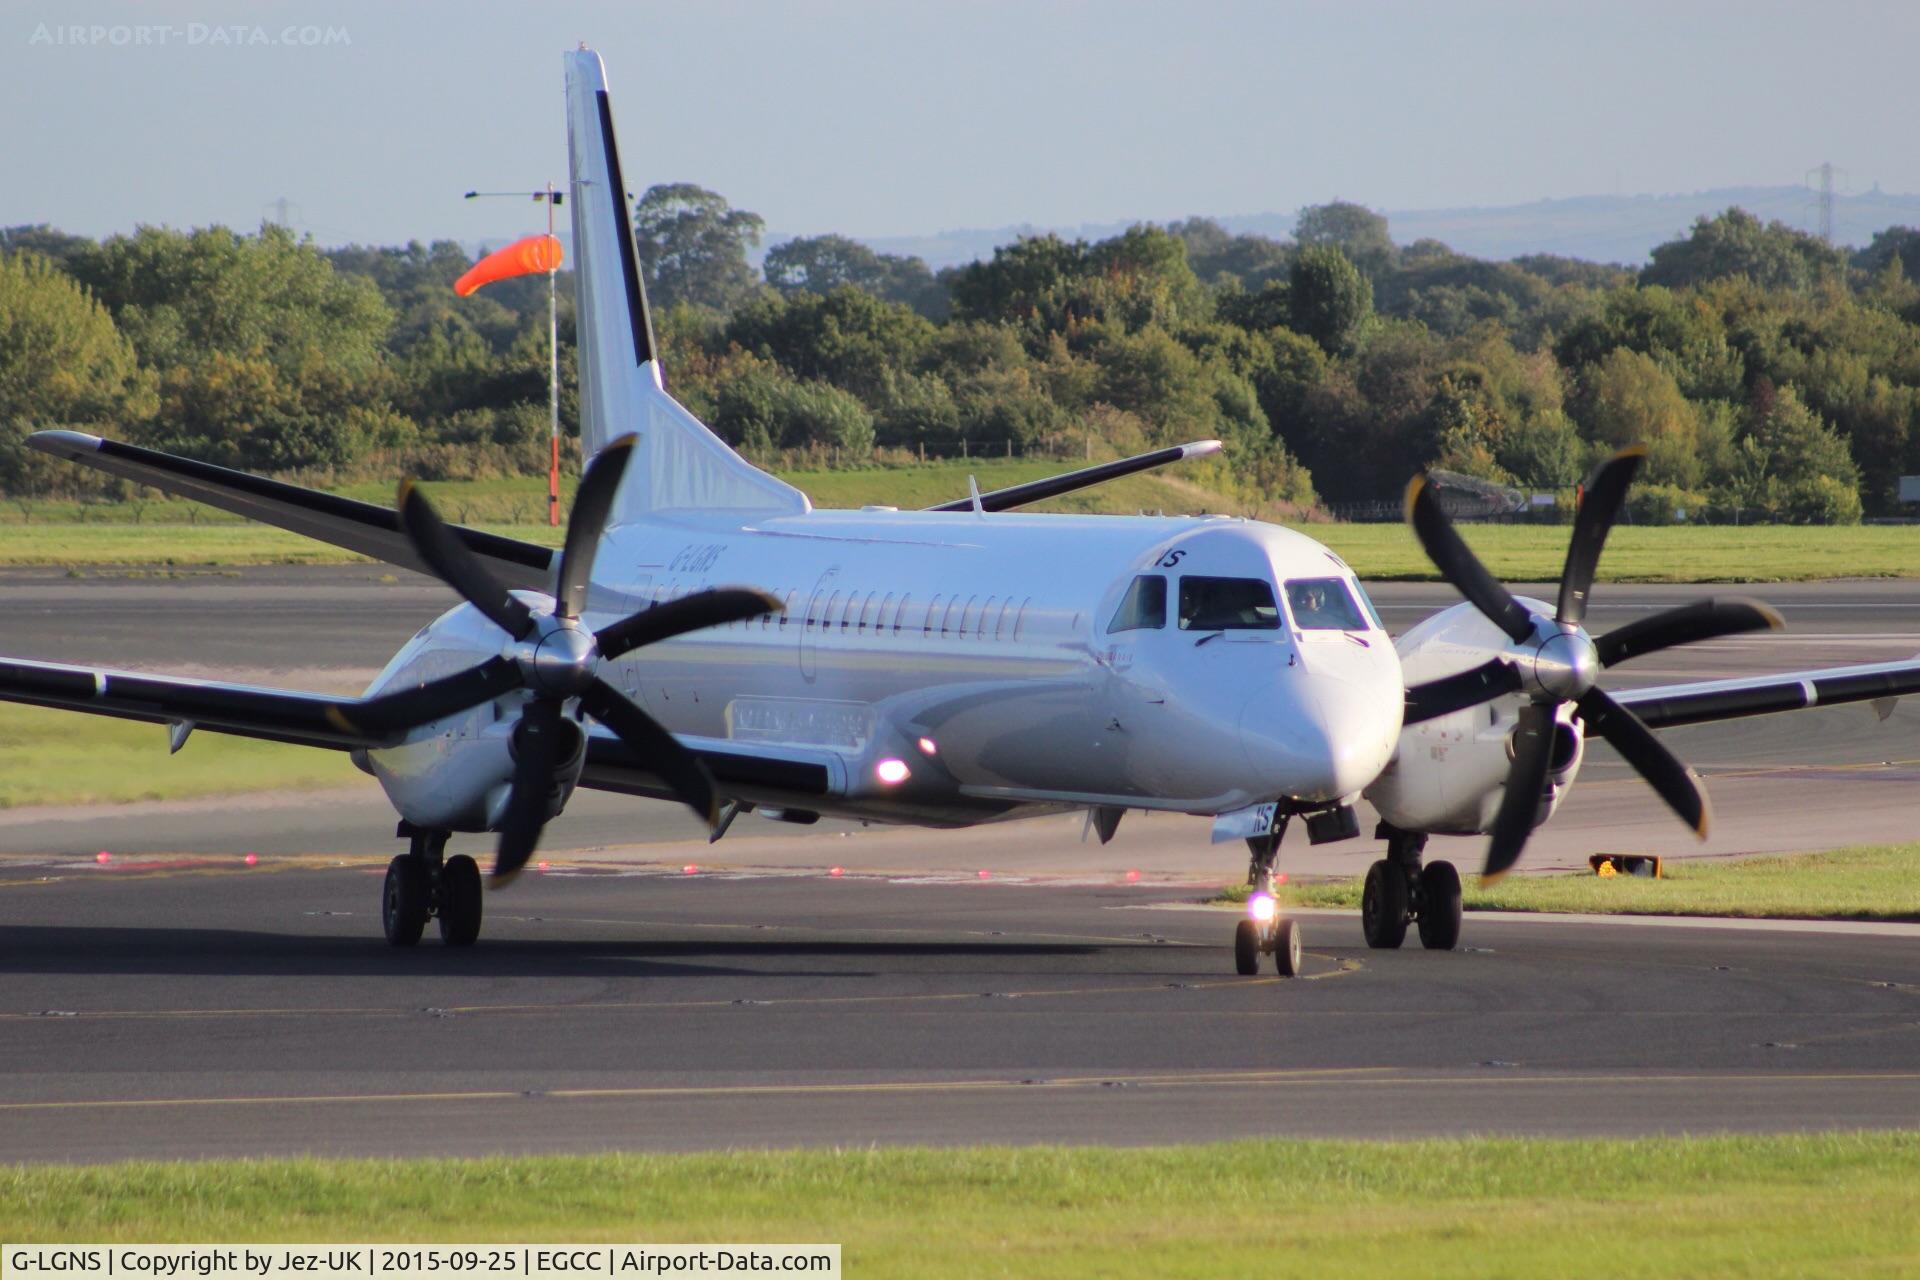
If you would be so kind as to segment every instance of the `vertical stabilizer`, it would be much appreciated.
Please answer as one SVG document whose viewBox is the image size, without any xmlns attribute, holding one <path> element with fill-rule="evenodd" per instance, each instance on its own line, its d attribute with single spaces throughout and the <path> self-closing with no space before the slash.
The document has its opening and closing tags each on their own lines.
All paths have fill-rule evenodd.
<svg viewBox="0 0 1920 1280">
<path fill-rule="evenodd" d="M 709 511 L 755 517 L 771 513 L 805 513 L 811 506 L 803 493 L 752 466 L 664 391 L 631 221 L 628 191 L 622 172 L 602 61 L 597 53 L 584 48 L 565 55 L 582 442 L 583 456 L 589 458 L 618 436 L 637 431 L 640 441 L 616 502 L 615 518 L 624 521 L 664 511 Z"/>
</svg>

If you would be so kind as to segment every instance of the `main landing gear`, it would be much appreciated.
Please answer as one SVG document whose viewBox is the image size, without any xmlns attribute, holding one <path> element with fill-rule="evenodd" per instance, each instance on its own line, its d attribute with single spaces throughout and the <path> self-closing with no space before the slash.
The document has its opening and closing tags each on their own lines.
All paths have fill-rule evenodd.
<svg viewBox="0 0 1920 1280">
<path fill-rule="evenodd" d="M 1235 959 L 1238 973 L 1247 977 L 1258 973 L 1261 954 L 1272 954 L 1276 972 L 1285 978 L 1299 974 L 1302 963 L 1302 946 L 1300 932 L 1295 921 L 1282 915 L 1274 891 L 1273 869 L 1288 815 L 1277 815 L 1272 834 L 1247 839 L 1251 857 L 1247 881 L 1252 891 L 1249 898 L 1249 916 L 1239 921 L 1235 934 Z"/>
<path fill-rule="evenodd" d="M 1363 932 L 1369 948 L 1396 949 L 1403 943 L 1409 923 L 1415 924 L 1423 947 L 1435 950 L 1453 950 L 1458 943 L 1462 919 L 1461 884 L 1456 868 L 1447 861 L 1420 864 L 1427 835 L 1382 828 L 1388 839 L 1387 857 L 1372 864 L 1365 878 L 1361 908 Z"/>
<path fill-rule="evenodd" d="M 382 897 L 382 922 L 387 941 L 398 948 L 418 944 L 429 917 L 437 919 L 442 942 L 450 946 L 470 946 L 479 936 L 483 907 L 480 873 L 474 860 L 466 855 L 443 856 L 450 833 L 443 830 L 423 830 L 403 821 L 395 834 L 410 839 L 409 852 L 392 858 L 387 870 Z"/>
</svg>

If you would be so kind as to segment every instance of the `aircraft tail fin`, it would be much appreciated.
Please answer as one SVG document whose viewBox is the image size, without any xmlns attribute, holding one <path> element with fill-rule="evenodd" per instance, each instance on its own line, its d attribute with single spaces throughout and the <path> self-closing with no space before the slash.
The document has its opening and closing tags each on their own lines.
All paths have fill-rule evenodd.
<svg viewBox="0 0 1920 1280">
<path fill-rule="evenodd" d="M 658 511 L 714 512 L 752 518 L 809 511 L 806 495 L 748 463 L 664 390 L 602 63 L 597 53 L 584 47 L 566 55 L 566 83 L 583 457 L 589 458 L 619 436 L 636 431 L 641 439 L 616 503 L 615 521 L 631 520 Z"/>
</svg>

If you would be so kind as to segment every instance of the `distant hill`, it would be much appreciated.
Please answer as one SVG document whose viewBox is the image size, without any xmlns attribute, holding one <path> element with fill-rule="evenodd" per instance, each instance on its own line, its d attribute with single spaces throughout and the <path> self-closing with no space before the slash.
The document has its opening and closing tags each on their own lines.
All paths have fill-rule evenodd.
<svg viewBox="0 0 1920 1280">
<path fill-rule="evenodd" d="M 1816 195 L 1804 186 L 1725 188 L 1687 194 L 1652 196 L 1584 196 L 1499 207 L 1392 211 L 1387 214 L 1393 239 L 1402 246 L 1426 237 L 1441 240 L 1459 253 L 1499 261 L 1527 254 L 1548 253 L 1595 261 L 1642 265 L 1655 245 L 1683 236 L 1697 216 L 1712 216 L 1735 204 L 1767 221 L 1778 220 L 1809 231 L 1818 227 Z M 1020 236 L 1054 232 L 1068 238 L 1103 239 L 1123 232 L 1130 222 L 1050 226 L 1022 224 L 989 229 L 962 229 L 917 236 L 858 237 L 878 252 L 923 257 L 934 270 L 990 256 L 994 248 Z M 1835 197 L 1835 239 L 1856 248 L 1868 244 L 1874 233 L 1894 225 L 1920 226 L 1920 196 L 1874 192 Z M 1286 238 L 1292 233 L 1295 212 L 1215 217 L 1228 230 Z M 792 237 L 776 232 L 765 239 L 769 247 Z"/>
</svg>

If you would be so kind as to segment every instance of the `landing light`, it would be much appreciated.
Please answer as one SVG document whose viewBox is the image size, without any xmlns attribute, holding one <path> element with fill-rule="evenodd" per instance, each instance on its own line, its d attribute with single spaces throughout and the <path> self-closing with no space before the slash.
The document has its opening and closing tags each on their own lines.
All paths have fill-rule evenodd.
<svg viewBox="0 0 1920 1280">
<path fill-rule="evenodd" d="M 930 757 L 937 755 L 937 745 L 931 738 L 922 736 L 917 741 L 917 746 L 922 753 Z"/>
<path fill-rule="evenodd" d="M 885 758 L 875 764 L 875 775 L 882 784 L 892 786 L 905 782 L 910 776 L 910 770 L 905 762 L 897 758 Z"/>
<path fill-rule="evenodd" d="M 1271 922 L 1276 917 L 1278 906 L 1277 901 L 1269 894 L 1255 894 L 1248 901 L 1249 916 L 1254 920 L 1261 923 Z"/>
</svg>

